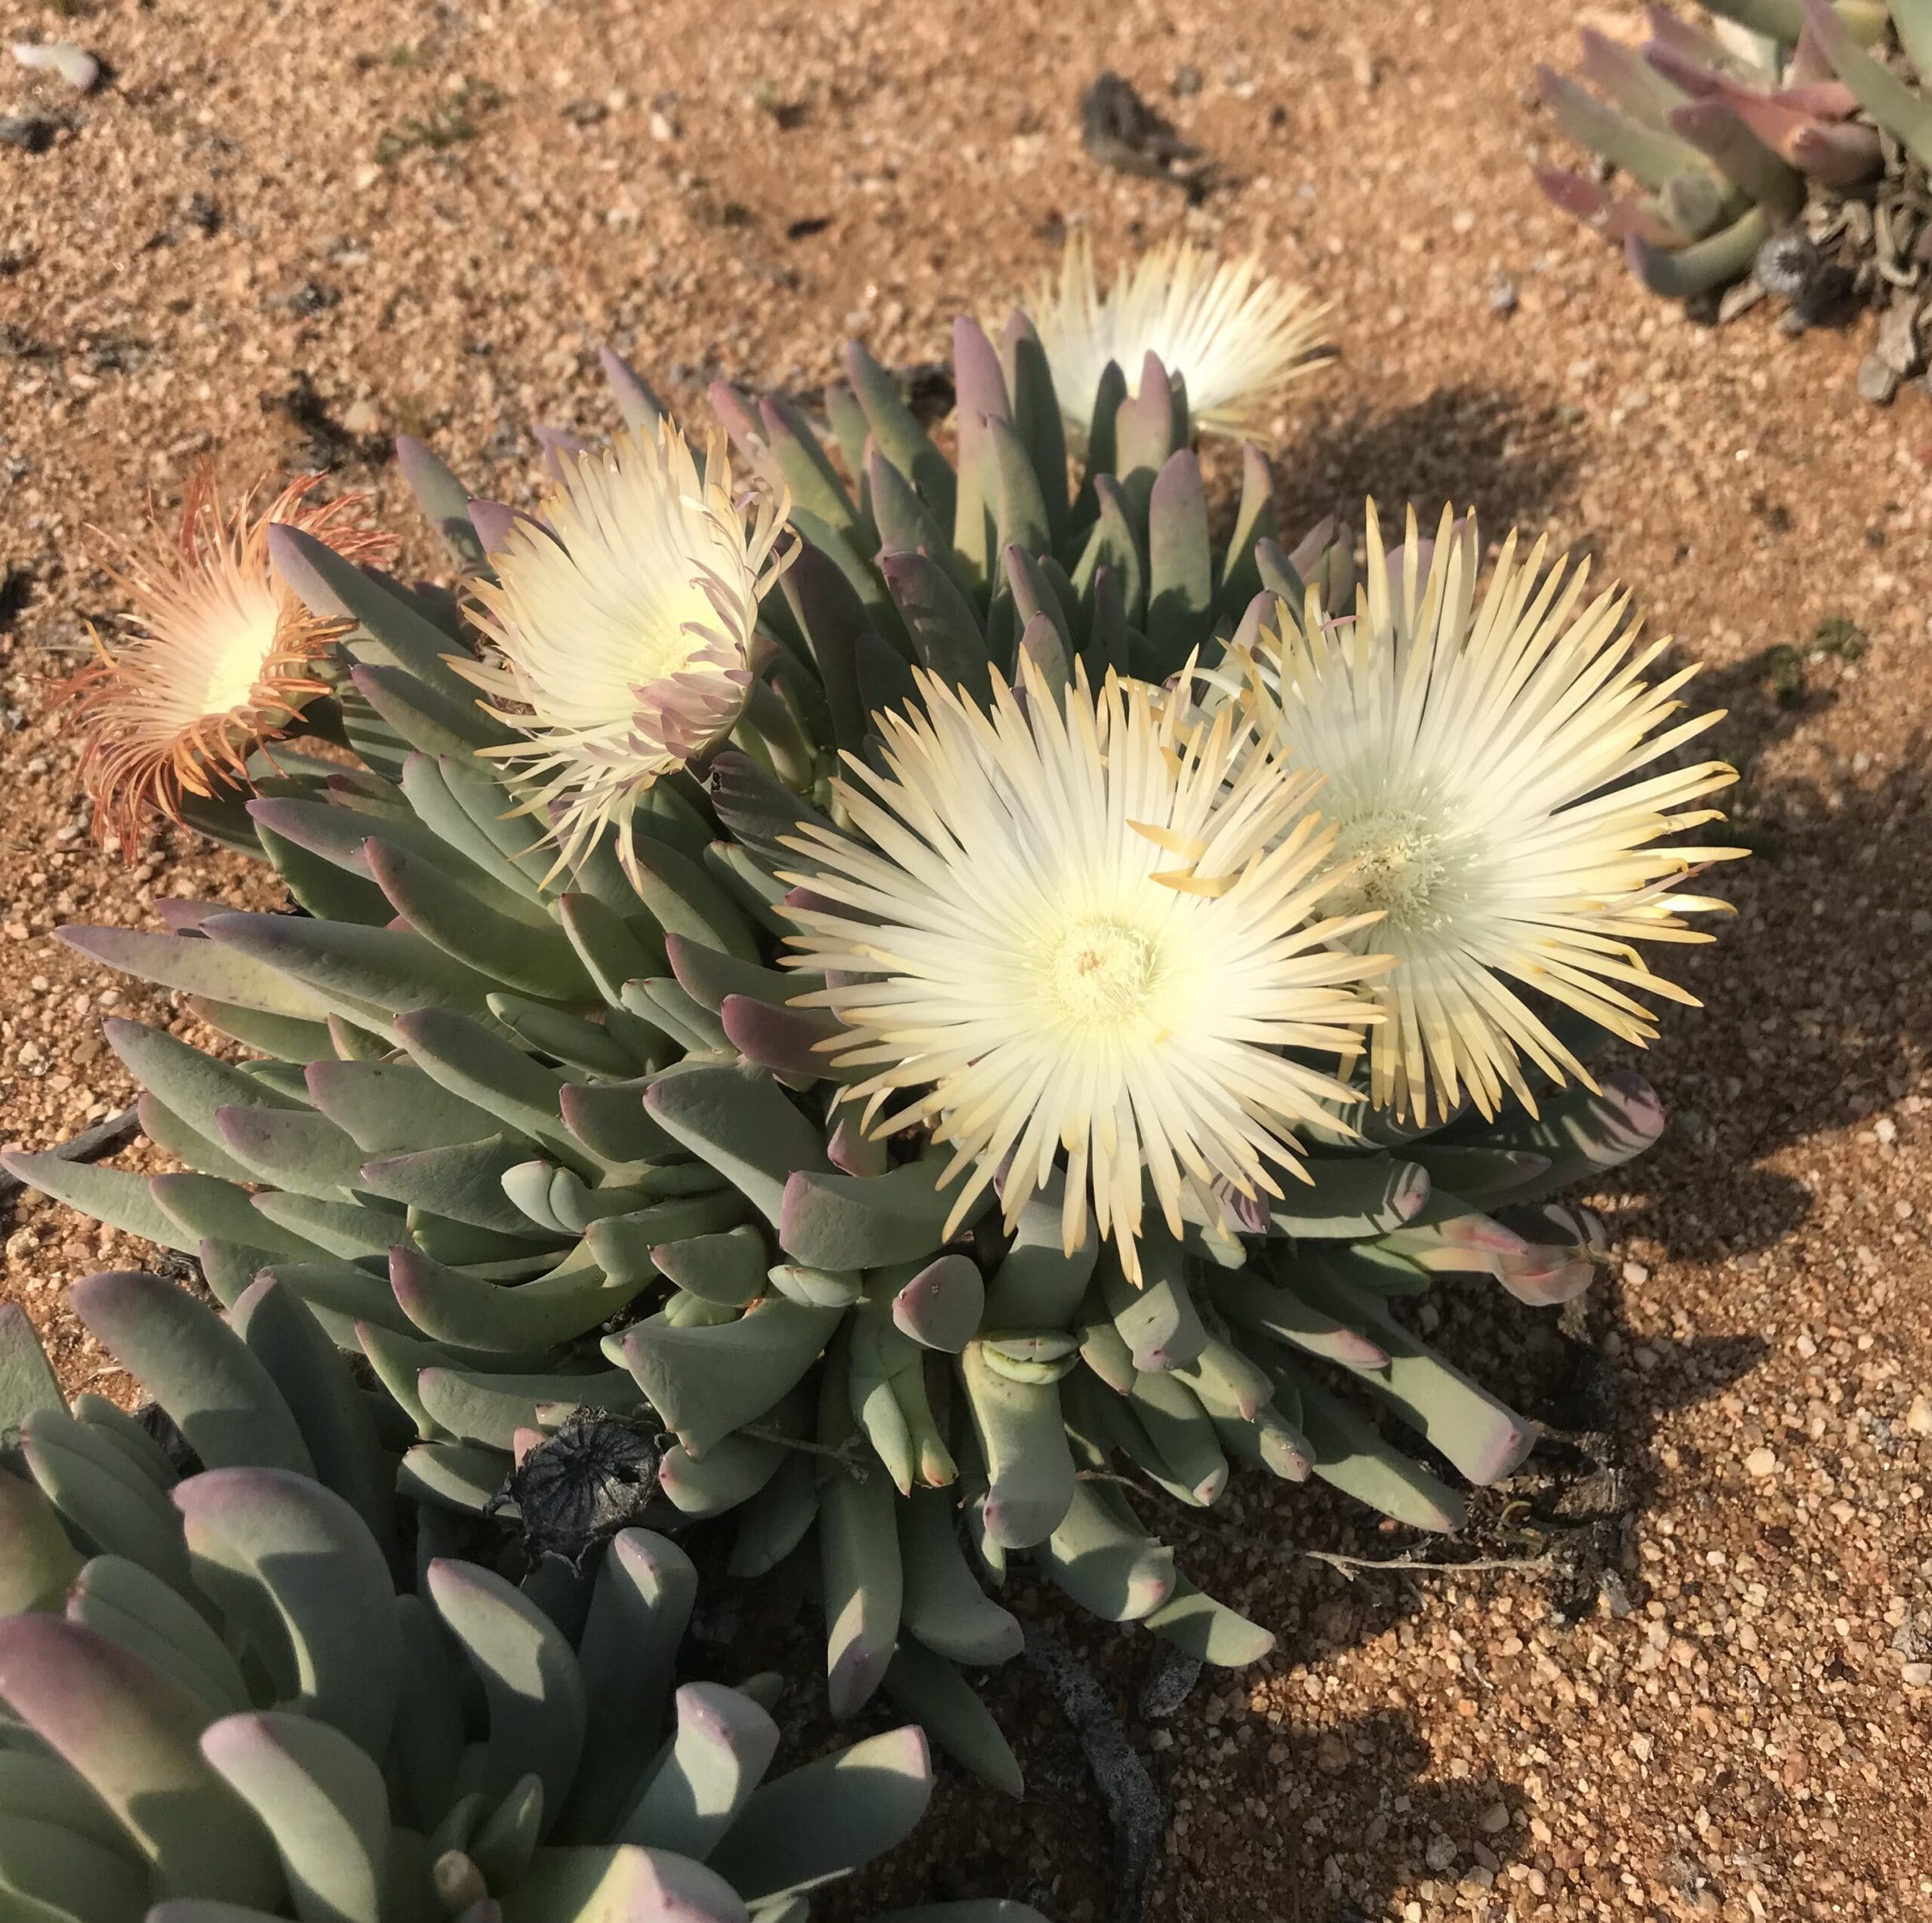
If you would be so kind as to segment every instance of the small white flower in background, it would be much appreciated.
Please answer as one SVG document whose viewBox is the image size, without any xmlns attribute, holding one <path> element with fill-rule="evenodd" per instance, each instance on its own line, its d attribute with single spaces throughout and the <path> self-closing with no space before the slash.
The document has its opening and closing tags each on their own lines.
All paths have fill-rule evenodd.
<svg viewBox="0 0 1932 1923">
<path fill-rule="evenodd" d="M 1555 1079 L 1593 1083 L 1582 1064 L 1512 983 L 1577 1011 L 1628 1041 L 1644 1043 L 1657 1033 L 1642 992 L 1695 1005 L 1695 998 L 1651 971 L 1633 942 L 1710 940 L 1679 918 L 1727 904 L 1677 889 L 1692 870 L 1743 851 L 1672 839 L 1722 815 L 1692 805 L 1737 779 L 1721 761 L 1672 766 L 1674 752 L 1721 718 L 1718 712 L 1675 720 L 1692 667 L 1651 685 L 1642 678 L 1668 640 L 1639 648 L 1627 596 L 1607 592 L 1585 604 L 1586 568 L 1546 568 L 1544 543 L 1519 559 L 1514 534 L 1506 541 L 1479 607 L 1475 600 L 1481 550 L 1473 522 L 1444 522 L 1434 543 L 1419 541 L 1411 515 L 1406 546 L 1389 555 L 1371 504 L 1365 582 L 1353 614 L 1332 615 L 1312 592 L 1302 609 L 1280 603 L 1281 635 L 1264 634 L 1248 665 L 1252 687 L 1279 701 L 1277 745 L 1291 763 L 1324 777 L 1315 803 L 1339 829 L 1338 855 L 1355 863 L 1334 905 L 1381 915 L 1367 940 L 1397 962 L 1371 989 L 1386 1018 L 1371 1035 L 1371 1100 L 1405 1117 L 1446 1115 L 1466 1095 L 1489 1115 L 1508 1088 L 1534 1108 L 1523 1057 Z"/>
<path fill-rule="evenodd" d="M 871 1072 L 846 1091 L 874 1119 L 894 1094 L 915 1091 L 875 1132 L 925 1125 L 953 1152 L 941 1186 L 968 1171 L 952 1215 L 955 1226 L 1000 1171 L 1009 1224 L 1065 1155 L 1063 1238 L 1069 1251 L 1084 1238 L 1090 1207 L 1134 1277 L 1145 1177 L 1170 1227 L 1180 1232 L 1183 1197 L 1218 1222 L 1217 1181 L 1243 1197 L 1281 1193 L 1267 1164 L 1300 1171 L 1292 1129 L 1354 1098 L 1301 1054 L 1352 1062 L 1371 1011 L 1355 986 L 1383 964 L 1351 952 L 1358 918 L 1310 919 L 1344 879 L 1329 864 L 1334 837 L 1311 811 L 1312 782 L 1283 768 L 1231 703 L 1203 727 L 1183 728 L 1183 704 L 1112 676 L 1096 696 L 1082 678 L 1061 699 L 1025 657 L 1021 693 L 998 689 L 992 712 L 921 672 L 921 710 L 879 715 L 884 773 L 849 760 L 839 798 L 866 845 L 820 829 L 805 831 L 800 869 L 783 876 L 811 897 L 793 907 L 795 960 L 832 980 L 800 1004 L 831 1008 L 852 1032 L 832 1045 L 835 1063 Z"/>
<path fill-rule="evenodd" d="M 1146 354 L 1155 353 L 1170 375 L 1184 378 L 1192 418 L 1201 428 L 1232 435 L 1260 435 L 1289 382 L 1318 362 L 1323 312 L 1304 290 L 1265 275 L 1255 255 L 1226 263 L 1184 240 L 1171 241 L 1117 270 L 1111 288 L 1102 293 L 1087 236 L 1077 232 L 1069 238 L 1058 275 L 1044 278 L 1023 304 L 1038 333 L 1065 419 L 1080 434 L 1088 429 L 1102 376 L 1109 361 L 1118 365 L 1131 396 L 1137 394 Z"/>
<path fill-rule="evenodd" d="M 607 451 L 553 448 L 553 473 L 532 516 L 515 516 L 488 556 L 497 579 L 472 585 L 481 627 L 498 653 L 492 662 L 455 664 L 489 694 L 489 711 L 527 739 L 482 752 L 506 759 L 535 787 L 527 811 L 547 821 L 560 845 L 558 867 L 577 858 L 614 823 L 621 858 L 631 861 L 630 817 L 638 797 L 656 780 L 704 754 L 737 725 L 754 678 L 753 639 L 759 599 L 779 571 L 773 553 L 789 503 L 765 494 L 740 498 L 721 447 L 709 450 L 703 475 L 682 435 L 669 425 L 627 432 Z"/>
</svg>

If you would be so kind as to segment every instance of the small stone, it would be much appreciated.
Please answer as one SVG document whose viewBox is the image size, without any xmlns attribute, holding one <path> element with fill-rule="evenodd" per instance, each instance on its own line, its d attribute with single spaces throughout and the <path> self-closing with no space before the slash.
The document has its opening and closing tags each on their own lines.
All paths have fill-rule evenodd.
<svg viewBox="0 0 1932 1923">
<path fill-rule="evenodd" d="M 1514 281 L 1506 274 L 1496 273 L 1491 275 L 1488 282 L 1487 300 L 1490 312 L 1499 317 L 1506 317 L 1515 312 L 1519 303 L 1519 296 Z"/>
<path fill-rule="evenodd" d="M 1910 1432 L 1923 1438 L 1932 1438 L 1932 1397 L 1921 1392 L 1914 1396 L 1906 1418 L 1906 1426 Z"/>
<path fill-rule="evenodd" d="M 1875 352 L 1868 355 L 1860 365 L 1856 386 L 1861 397 L 1878 405 L 1889 405 L 1903 382 L 1903 376 Z"/>
<path fill-rule="evenodd" d="M 1744 1460 L 1743 1466 L 1746 1472 L 1755 1478 L 1767 1478 L 1775 1474 L 1777 1467 L 1777 1457 L 1768 1448 L 1761 1447 L 1750 1452 Z"/>
<path fill-rule="evenodd" d="M 1890 1144 L 1896 1141 L 1897 1133 L 1897 1125 L 1891 1118 L 1882 1116 L 1876 1120 L 1874 1125 L 1874 1133 L 1881 1143 Z"/>
<path fill-rule="evenodd" d="M 1650 1269 L 1642 1263 L 1632 1260 L 1624 1263 L 1622 1272 L 1623 1278 L 1626 1284 L 1632 1286 L 1641 1286 L 1650 1279 Z"/>
<path fill-rule="evenodd" d="M 1913 1688 L 1932 1688 L 1932 1663 L 1921 1662 L 1906 1664 L 1901 1670 L 1901 1678 L 1907 1686 Z"/>
<path fill-rule="evenodd" d="M 1500 1801 L 1484 1809 L 1478 1820 L 1479 1826 L 1485 1834 L 1494 1835 L 1501 1833 L 1509 1827 L 1510 1819 L 1506 1805 Z"/>
<path fill-rule="evenodd" d="M 1431 1837 L 1426 1849 L 1425 1860 L 1430 1870 L 1438 1873 L 1446 1872 L 1457 1860 L 1457 1850 L 1455 1842 L 1446 1835 L 1438 1832 Z"/>
<path fill-rule="evenodd" d="M 12 48 L 14 58 L 20 66 L 29 70 L 54 72 L 78 93 L 90 92 L 98 82 L 101 70 L 99 60 L 72 42 L 58 41 L 45 44 L 16 43 Z"/>
<path fill-rule="evenodd" d="M 57 124 L 48 116 L 34 113 L 19 115 L 0 115 L 0 146 L 10 146 L 35 155 L 45 152 L 52 142 Z"/>
<path fill-rule="evenodd" d="M 1202 90 L 1204 78 L 1199 67 L 1190 63 L 1182 65 L 1176 72 L 1172 84 L 1172 91 L 1177 97 L 1186 97 L 1198 94 Z"/>
<path fill-rule="evenodd" d="M 675 138 L 675 130 L 669 118 L 660 109 L 654 109 L 649 115 L 648 125 L 651 137 L 660 143 L 669 143 Z"/>
</svg>

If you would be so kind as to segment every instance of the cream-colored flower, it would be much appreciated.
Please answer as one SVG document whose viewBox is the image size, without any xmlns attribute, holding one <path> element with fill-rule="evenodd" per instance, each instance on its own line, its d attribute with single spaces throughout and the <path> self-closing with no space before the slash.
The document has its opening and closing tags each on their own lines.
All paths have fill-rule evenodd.
<svg viewBox="0 0 1932 1923">
<path fill-rule="evenodd" d="M 1009 1223 L 1065 1155 L 1063 1235 L 1069 1251 L 1085 1236 L 1089 1206 L 1133 1275 L 1145 1181 L 1177 1234 L 1184 1195 L 1218 1221 L 1217 1180 L 1244 1196 L 1280 1193 L 1268 1163 L 1300 1172 L 1292 1128 L 1349 1096 L 1305 1057 L 1355 1059 L 1368 1009 L 1354 988 L 1379 965 L 1348 948 L 1360 918 L 1309 919 L 1321 900 L 1345 882 L 1328 865 L 1334 835 L 1310 811 L 1311 784 L 1254 741 L 1236 704 L 1184 731 L 1178 703 L 1157 713 L 1152 689 L 1111 676 L 1096 696 L 1082 678 L 1060 699 L 1025 657 L 1020 694 L 999 689 L 991 714 L 928 674 L 918 676 L 923 709 L 879 715 L 884 773 L 849 758 L 838 798 L 867 845 L 819 829 L 800 840 L 795 962 L 829 974 L 831 985 L 800 1002 L 833 1009 L 851 1032 L 828 1045 L 839 1066 L 871 1072 L 848 1089 L 881 1134 L 924 1124 L 953 1152 L 941 1183 L 964 1174 L 952 1223 L 1000 1171 Z M 911 1100 L 881 1118 L 891 1097 L 909 1091 Z"/>
<path fill-rule="evenodd" d="M 1407 1117 L 1445 1114 L 1466 1095 L 1487 1115 L 1509 1088 L 1534 1109 L 1522 1057 L 1559 1082 L 1589 1075 L 1537 1010 L 1539 997 L 1566 1005 L 1632 1042 L 1656 1034 L 1644 992 L 1694 1005 L 1694 997 L 1651 972 L 1633 942 L 1709 940 L 1679 918 L 1726 905 L 1678 888 L 1696 869 L 1742 851 L 1686 845 L 1676 838 L 1722 815 L 1693 805 L 1737 778 L 1716 760 L 1675 766 L 1675 752 L 1721 717 L 1715 712 L 1676 720 L 1689 668 L 1651 685 L 1643 677 L 1668 641 L 1639 646 L 1626 595 L 1607 592 L 1585 604 L 1586 568 L 1546 568 L 1545 543 L 1519 558 L 1514 533 L 1505 543 L 1479 607 L 1475 599 L 1481 549 L 1474 525 L 1445 515 L 1434 543 L 1419 542 L 1412 515 L 1405 546 L 1389 556 L 1371 505 L 1365 582 L 1352 615 L 1333 615 L 1312 592 L 1300 610 L 1280 603 L 1280 635 L 1264 634 L 1251 663 L 1252 687 L 1279 700 L 1278 747 L 1293 763 L 1324 777 L 1317 805 L 1339 829 L 1338 854 L 1355 864 L 1336 905 L 1381 913 L 1371 939 L 1397 962 L 1373 987 L 1386 1019 L 1372 1035 L 1371 1100 Z"/>
<path fill-rule="evenodd" d="M 99 658 L 63 683 L 55 698 L 74 702 L 82 783 L 92 802 L 96 838 L 113 835 L 131 861 L 152 814 L 180 822 L 187 798 L 246 787 L 249 756 L 299 729 L 303 709 L 328 690 L 315 665 L 351 623 L 313 615 L 272 566 L 267 539 L 269 526 L 285 522 L 354 559 L 382 561 L 394 550 L 394 538 L 368 526 L 360 494 L 318 503 L 309 499 L 322 476 L 300 477 L 263 508 L 258 487 L 225 509 L 210 470 L 202 469 L 188 482 L 179 530 L 166 535 L 154 560 L 131 560 L 112 577 L 133 605 L 127 636 L 116 648 L 94 635 Z"/>
<path fill-rule="evenodd" d="M 1088 238 L 1078 231 L 1069 238 L 1058 275 L 1043 278 L 1023 304 L 1040 337 L 1064 417 L 1077 433 L 1088 430 L 1103 371 L 1110 362 L 1118 365 L 1131 395 L 1137 395 L 1146 354 L 1155 354 L 1169 374 L 1184 378 L 1192 417 L 1201 427 L 1232 435 L 1262 435 L 1287 384 L 1318 362 L 1323 312 L 1304 290 L 1265 275 L 1256 255 L 1224 263 L 1185 240 L 1173 240 L 1117 270 L 1111 288 L 1102 294 Z"/>
<path fill-rule="evenodd" d="M 558 867 L 577 858 L 612 823 L 626 864 L 632 859 L 631 817 L 636 798 L 658 779 L 700 757 L 737 723 L 754 678 L 753 638 L 759 598 L 778 572 L 773 552 L 789 503 L 764 494 L 738 495 L 722 448 L 709 450 L 703 475 L 682 435 L 669 425 L 627 432 L 607 451 L 561 449 L 534 516 L 516 516 L 488 557 L 496 579 L 472 587 L 495 660 L 454 664 L 488 692 L 488 710 L 527 738 L 482 752 L 506 759 L 533 786 L 526 810 L 545 820 L 560 843 Z"/>
</svg>

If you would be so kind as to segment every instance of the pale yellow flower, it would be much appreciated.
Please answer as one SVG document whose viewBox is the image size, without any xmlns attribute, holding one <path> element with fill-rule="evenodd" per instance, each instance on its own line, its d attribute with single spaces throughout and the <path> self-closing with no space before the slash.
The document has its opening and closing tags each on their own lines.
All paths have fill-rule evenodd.
<svg viewBox="0 0 1932 1923">
<path fill-rule="evenodd" d="M 1185 240 L 1172 240 L 1117 270 L 1111 288 L 1102 293 L 1087 236 L 1078 231 L 1069 238 L 1058 275 L 1044 277 L 1023 304 L 1041 337 L 1063 416 L 1078 433 L 1089 427 L 1101 378 L 1109 361 L 1118 365 L 1131 396 L 1137 395 L 1146 355 L 1155 354 L 1169 375 L 1184 378 L 1192 418 L 1202 428 L 1235 435 L 1263 434 L 1287 384 L 1318 363 L 1323 312 L 1304 290 L 1266 275 L 1256 255 L 1226 262 Z"/>
<path fill-rule="evenodd" d="M 1680 889 L 1694 870 L 1743 851 L 1678 838 L 1722 814 L 1694 804 L 1737 779 L 1721 761 L 1675 765 L 1675 752 L 1721 718 L 1715 712 L 1683 718 L 1677 695 L 1696 670 L 1687 667 L 1653 685 L 1643 678 L 1668 642 L 1640 645 L 1626 596 L 1609 592 L 1585 602 L 1586 568 L 1546 568 L 1544 543 L 1520 558 L 1512 534 L 1477 604 L 1480 549 L 1474 525 L 1444 519 L 1433 543 L 1418 541 L 1414 519 L 1392 563 L 1370 507 L 1366 580 L 1352 614 L 1327 610 L 1312 590 L 1301 608 L 1279 603 L 1280 633 L 1264 633 L 1249 667 L 1254 686 L 1278 700 L 1277 749 L 1324 780 L 1316 803 L 1339 829 L 1337 854 L 1355 864 L 1336 905 L 1382 915 L 1368 938 L 1397 962 L 1372 988 L 1386 1018 L 1371 1038 L 1371 1100 L 1408 1118 L 1449 1112 L 1466 1095 L 1488 1115 L 1510 1089 L 1534 1108 L 1524 1059 L 1559 1082 L 1589 1075 L 1538 1011 L 1543 1000 L 1565 1005 L 1632 1043 L 1656 1034 L 1643 994 L 1694 1005 L 1694 997 L 1651 971 L 1635 941 L 1709 941 L 1680 918 L 1727 905 Z"/>
<path fill-rule="evenodd" d="M 1280 1192 L 1268 1164 L 1300 1172 L 1294 1127 L 1349 1099 L 1346 1088 L 1309 1059 L 1354 1060 L 1369 1011 L 1355 986 L 1379 965 L 1347 947 L 1359 918 L 1312 919 L 1319 902 L 1343 882 L 1328 866 L 1334 835 L 1310 811 L 1311 784 L 1255 743 L 1234 707 L 1185 732 L 1178 702 L 1157 712 L 1152 689 L 1111 676 L 1096 696 L 1082 678 L 1060 699 L 1025 657 L 1020 691 L 998 690 L 991 713 L 927 674 L 918 676 L 923 709 L 879 715 L 884 773 L 850 759 L 838 798 L 864 842 L 814 829 L 798 842 L 796 962 L 829 974 L 831 985 L 800 1001 L 834 1010 L 851 1032 L 828 1046 L 880 1133 L 925 1125 L 953 1151 L 941 1183 L 963 1177 L 952 1223 L 998 1174 L 1009 1223 L 1064 1156 L 1063 1235 L 1069 1251 L 1084 1238 L 1090 1209 L 1133 1275 L 1145 1183 L 1177 1234 L 1186 1197 L 1207 1221 L 1221 1220 L 1217 1180 L 1245 1197 Z"/>
<path fill-rule="evenodd" d="M 488 710 L 526 738 L 481 752 L 506 759 L 534 788 L 527 811 L 544 818 L 560 844 L 559 866 L 574 860 L 614 823 L 620 856 L 632 860 L 631 817 L 638 797 L 660 777 L 694 761 L 730 732 L 742 713 L 754 677 L 754 632 L 760 597 L 778 572 L 773 553 L 789 504 L 767 494 L 737 494 L 724 450 L 711 448 L 703 475 L 683 435 L 667 424 L 626 432 L 608 451 L 561 451 L 534 515 L 515 517 L 488 557 L 495 580 L 478 580 L 471 589 L 495 658 L 454 664 L 488 692 Z"/>
</svg>

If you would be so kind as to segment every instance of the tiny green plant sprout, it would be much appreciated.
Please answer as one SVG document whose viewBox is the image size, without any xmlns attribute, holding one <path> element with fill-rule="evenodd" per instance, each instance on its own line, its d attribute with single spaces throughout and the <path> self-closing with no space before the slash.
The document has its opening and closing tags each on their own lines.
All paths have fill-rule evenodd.
<svg viewBox="0 0 1932 1923">
<path fill-rule="evenodd" d="M 1887 309 L 1878 346 L 1860 379 L 1867 395 L 1884 400 L 1923 363 L 1919 335 L 1928 246 L 1924 179 L 1932 160 L 1932 106 L 1920 79 L 1932 54 L 1932 8 L 1912 0 L 1715 0 L 1713 29 L 1694 27 L 1660 5 L 1647 8 L 1647 37 L 1629 46 L 1586 29 L 1580 83 L 1544 68 L 1538 75 L 1543 100 L 1562 132 L 1596 157 L 1592 172 L 1546 167 L 1538 175 L 1551 200 L 1620 245 L 1644 285 L 1666 297 L 1701 298 L 1727 290 L 1719 312 L 1737 312 L 1765 292 L 1786 299 L 1794 328 L 1866 298 Z"/>
<path fill-rule="evenodd" d="M 10 1713 L 0 1753 L 0 1910 L 46 1923 L 642 1923 L 673 1916 L 696 1923 L 798 1923 L 811 1892 L 896 1845 L 923 1814 L 933 1781 L 925 1740 L 909 1725 L 791 1768 L 774 1770 L 780 1678 L 677 1681 L 698 1572 L 674 1540 L 638 1526 L 617 1531 L 589 1580 L 507 1553 L 466 1557 L 447 1526 L 399 1528 L 392 1421 L 295 1292 L 264 1276 L 223 1317 L 155 1275 L 106 1272 L 76 1286 L 72 1306 L 111 1354 L 157 1396 L 171 1441 L 96 1394 L 65 1401 L 17 1305 L 0 1317 L 0 1692 Z M 1040 1923 L 1024 1906 L 989 1900 L 898 1912 L 891 1923 Z"/>
<path fill-rule="evenodd" d="M 844 1718 L 883 1694 L 989 1782 L 1017 1787 L 1014 1757 L 966 1673 L 1014 1656 L 1023 1634 L 1001 1594 L 1023 1567 L 1103 1619 L 1137 1623 L 1210 1663 L 1249 1663 L 1273 1637 L 1190 1583 L 1158 1528 L 1162 1511 L 1212 1506 L 1237 1465 L 1291 1482 L 1317 1475 L 1403 1525 L 1454 1530 L 1469 1484 L 1509 1477 L 1537 1430 L 1423 1340 L 1406 1306 L 1446 1272 L 1483 1276 L 1532 1306 L 1576 1295 L 1604 1248 L 1595 1218 L 1554 1198 L 1646 1149 L 1663 1117 L 1638 1077 L 1589 1065 L 1599 1043 L 1652 1038 L 1647 995 L 1680 999 L 1638 944 L 1694 940 L 1687 878 L 1730 850 L 1695 840 L 1730 770 L 1679 752 L 1713 718 L 1675 712 L 1681 675 L 1653 685 L 1624 600 L 1510 543 L 1486 575 L 1466 522 L 1386 548 L 1371 514 L 1359 582 L 1352 530 L 1281 543 L 1268 461 L 1250 445 L 1226 538 L 1217 537 L 1194 445 L 1193 375 L 1111 332 L 1072 460 L 1054 348 L 1020 314 L 998 331 L 955 326 L 956 453 L 943 452 L 861 346 L 824 398 L 833 445 L 787 402 L 714 391 L 734 451 L 691 449 L 635 374 L 606 357 L 624 429 L 607 448 L 552 435 L 549 478 L 529 512 L 475 499 L 426 447 L 404 444 L 405 472 L 464 571 L 464 603 L 394 580 L 288 521 L 268 530 L 266 565 L 334 635 L 327 691 L 306 714 L 355 760 L 275 752 L 193 817 L 274 864 L 300 915 L 171 903 L 167 931 L 70 929 L 83 952 L 166 986 L 256 1057 L 230 1063 L 131 1021 L 109 1024 L 151 1135 L 190 1172 L 154 1177 L 17 1155 L 18 1174 L 96 1217 L 192 1256 L 230 1311 L 267 1286 L 359 1360 L 384 1428 L 407 1441 L 397 1485 L 431 1536 L 496 1517 L 589 1411 L 641 1436 L 623 1454 L 665 1531 L 714 1538 L 740 1578 L 801 1564 L 823 1605 L 829 1707 Z M 1264 297 L 1299 340 L 1301 311 L 1253 278 L 1223 286 L 1224 306 Z M 573 1551 L 543 1579 L 597 1589 L 604 1562 Z M 1253 417 L 1222 373 L 1217 408 Z"/>
</svg>

